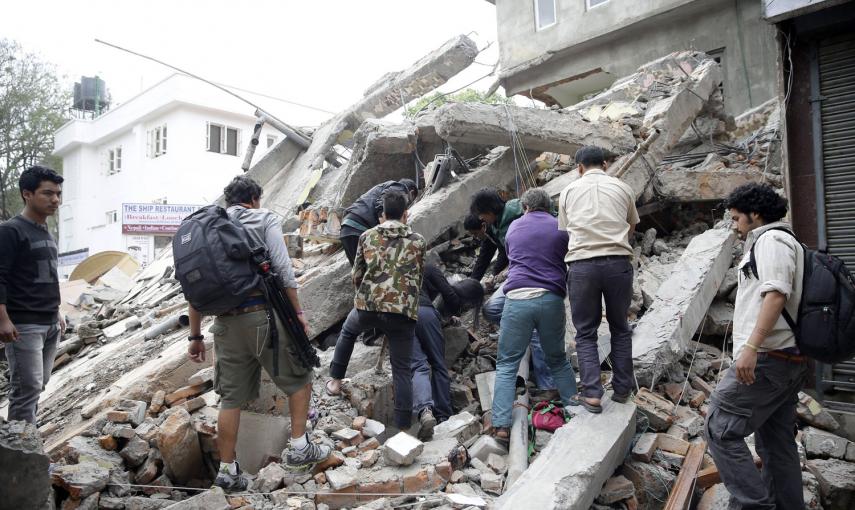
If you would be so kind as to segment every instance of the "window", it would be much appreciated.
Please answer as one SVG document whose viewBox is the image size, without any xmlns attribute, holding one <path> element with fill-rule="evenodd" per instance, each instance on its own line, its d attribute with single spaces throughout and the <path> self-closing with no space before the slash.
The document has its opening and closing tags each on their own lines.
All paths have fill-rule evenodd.
<svg viewBox="0 0 855 510">
<path fill-rule="evenodd" d="M 609 0 L 586 0 L 588 10 L 598 7 L 607 3 L 608 3 Z"/>
<path fill-rule="evenodd" d="M 278 137 L 277 137 L 273 135 L 267 135 L 267 148 L 269 148 L 276 144 L 277 140 L 278 142 Z"/>
<path fill-rule="evenodd" d="M 120 172 L 122 168 L 122 148 L 123 147 L 119 146 L 115 148 L 108 151 L 107 161 L 108 167 L 108 175 L 112 175 Z"/>
<path fill-rule="evenodd" d="M 207 135 L 206 150 L 210 152 L 238 156 L 238 147 L 240 143 L 239 137 L 240 133 L 239 129 L 209 122 L 207 125 Z"/>
<path fill-rule="evenodd" d="M 112 224 L 118 222 L 118 215 L 117 210 L 114 210 L 106 212 L 106 224 Z"/>
<path fill-rule="evenodd" d="M 541 30 L 555 24 L 556 22 L 556 9 L 555 0 L 535 0 L 535 12 L 536 30 Z"/>
<path fill-rule="evenodd" d="M 167 153 L 167 129 L 166 124 L 152 129 L 147 132 L 147 154 L 149 158 L 155 158 Z"/>
</svg>

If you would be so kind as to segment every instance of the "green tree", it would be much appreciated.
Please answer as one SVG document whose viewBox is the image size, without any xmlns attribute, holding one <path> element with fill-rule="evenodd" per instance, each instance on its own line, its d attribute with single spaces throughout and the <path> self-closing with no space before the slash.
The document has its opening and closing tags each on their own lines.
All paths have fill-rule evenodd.
<svg viewBox="0 0 855 510">
<path fill-rule="evenodd" d="M 424 96 L 418 100 L 412 107 L 407 108 L 406 113 L 406 117 L 411 117 L 428 106 L 436 107 L 449 102 L 465 102 L 491 104 L 513 104 L 513 99 L 506 97 L 501 94 L 495 93 L 487 97 L 484 91 L 480 91 L 476 89 L 468 88 L 457 93 L 448 95 L 437 92 Z"/>
<path fill-rule="evenodd" d="M 18 179 L 23 169 L 36 164 L 43 164 L 60 171 L 61 159 L 52 156 L 54 132 L 66 121 L 70 98 L 70 94 L 57 75 L 56 66 L 44 61 L 36 54 L 25 52 L 19 44 L 7 39 L 0 39 L 0 219 L 5 220 L 18 213 L 23 206 L 18 187 Z"/>
</svg>

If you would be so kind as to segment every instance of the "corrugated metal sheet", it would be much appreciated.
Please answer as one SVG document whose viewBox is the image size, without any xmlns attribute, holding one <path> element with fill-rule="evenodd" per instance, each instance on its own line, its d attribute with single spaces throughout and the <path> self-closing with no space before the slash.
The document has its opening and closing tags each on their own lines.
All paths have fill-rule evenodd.
<svg viewBox="0 0 855 510">
<path fill-rule="evenodd" d="M 825 196 L 826 232 L 829 251 L 844 260 L 849 268 L 855 268 L 855 33 L 821 40 L 818 55 L 822 126 L 822 138 Z M 846 391 L 855 391 L 855 360 L 820 368 L 825 388 Z M 830 407 L 851 412 L 855 410 L 851 403 L 825 401 Z"/>
<path fill-rule="evenodd" d="M 825 39 L 819 43 L 819 60 L 824 178 L 826 205 L 826 229 L 829 251 L 843 259 L 849 267 L 855 267 L 855 35 L 849 34 L 840 37 Z"/>
</svg>

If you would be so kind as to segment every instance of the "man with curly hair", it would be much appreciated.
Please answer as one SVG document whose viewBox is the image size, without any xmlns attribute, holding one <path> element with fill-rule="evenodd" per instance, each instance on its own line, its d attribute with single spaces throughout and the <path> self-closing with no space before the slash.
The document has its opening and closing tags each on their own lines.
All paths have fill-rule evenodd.
<svg viewBox="0 0 855 510">
<path fill-rule="evenodd" d="M 712 395 L 705 426 L 708 444 L 723 481 L 731 496 L 731 508 L 754 509 L 804 509 L 800 462 L 795 437 L 797 396 L 807 376 L 808 368 L 796 345 L 794 334 L 781 315 L 785 309 L 795 318 L 801 299 L 805 252 L 792 233 L 789 225 L 781 221 L 787 211 L 787 201 L 766 184 L 750 183 L 735 189 L 725 202 L 738 236 L 745 241 L 744 256 L 739 264 L 738 286 L 733 323 L 733 352 L 735 363 L 728 369 Z M 756 450 L 764 466 L 758 471 L 744 439 L 754 433 Z M 753 248 L 756 270 L 750 262 Z"/>
</svg>

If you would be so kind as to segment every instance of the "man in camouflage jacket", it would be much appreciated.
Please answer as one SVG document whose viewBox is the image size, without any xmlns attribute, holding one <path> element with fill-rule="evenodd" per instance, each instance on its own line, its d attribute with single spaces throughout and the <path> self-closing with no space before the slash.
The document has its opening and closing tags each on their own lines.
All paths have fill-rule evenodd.
<svg viewBox="0 0 855 510">
<path fill-rule="evenodd" d="M 352 271 L 352 277 L 356 290 L 353 309 L 345 320 L 330 367 L 331 381 L 338 385 L 345 374 L 356 338 L 365 330 L 375 327 L 387 336 L 393 375 L 393 385 L 395 405 L 395 425 L 401 429 L 408 429 L 411 423 L 413 394 L 412 388 L 411 350 L 418 312 L 426 246 L 425 239 L 406 225 L 407 196 L 395 192 L 384 195 L 382 223 L 361 234 Z"/>
</svg>

